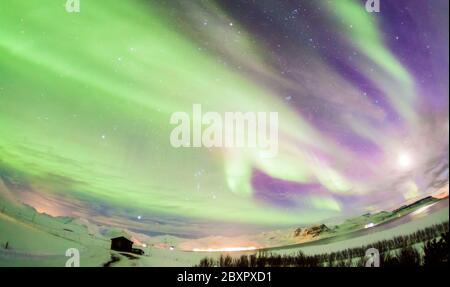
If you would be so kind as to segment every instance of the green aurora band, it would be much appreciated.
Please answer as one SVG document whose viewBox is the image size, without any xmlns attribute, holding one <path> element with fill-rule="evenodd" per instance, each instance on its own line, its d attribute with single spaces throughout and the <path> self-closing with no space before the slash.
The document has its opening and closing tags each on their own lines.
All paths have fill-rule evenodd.
<svg viewBox="0 0 450 287">
<path fill-rule="evenodd" d="M 394 181 L 397 175 L 392 173 L 391 159 L 403 145 L 405 137 L 411 138 L 418 155 L 427 150 L 418 122 L 421 118 L 416 109 L 418 92 L 414 84 L 415 79 L 383 42 L 376 19 L 357 1 L 319 1 L 332 29 L 342 30 L 341 39 L 361 55 L 352 63 L 380 89 L 403 123 L 405 133 L 387 127 L 381 132 L 371 124 L 371 120 L 383 118 L 383 112 L 370 102 L 359 99 L 360 89 L 349 82 L 308 48 L 299 51 L 300 57 L 312 58 L 307 72 L 317 79 L 310 86 L 283 78 L 272 66 L 273 58 L 260 38 L 254 36 L 212 1 L 179 1 L 185 15 L 181 24 L 174 20 L 174 13 L 168 6 L 150 1 L 105 1 L 81 0 L 81 13 L 67 13 L 64 8 L 65 1 L 40 0 L 36 1 L 1 0 L 0 11 L 0 171 L 3 176 L 26 183 L 26 187 L 19 187 L 16 196 L 27 202 L 31 194 L 54 200 L 54 210 L 62 202 L 76 208 L 65 212 L 103 222 L 123 224 L 141 214 L 148 218 L 173 218 L 259 224 L 294 224 L 314 222 L 345 214 L 339 196 L 377 196 L 376 188 Z M 176 111 L 192 112 L 192 103 L 200 103 L 206 111 L 277 111 L 280 118 L 280 145 L 278 158 L 262 160 L 252 151 L 195 148 L 175 149 L 168 143 L 172 127 L 169 123 L 170 115 Z M 358 180 L 347 175 L 343 170 L 354 162 L 355 154 L 322 133 L 280 95 L 274 84 L 305 93 L 317 87 L 318 98 L 341 93 L 334 104 L 338 106 L 345 102 L 347 110 L 360 110 L 364 117 L 345 119 L 349 129 L 359 136 L 376 144 L 383 153 L 381 162 L 386 163 L 386 169 L 380 170 L 378 164 L 368 164 L 367 168 L 373 175 L 371 180 Z M 290 198 L 302 204 L 302 208 L 285 209 L 255 200 L 251 174 L 256 169 L 275 179 L 302 184 L 317 183 L 327 191 Z M 405 199 L 419 195 L 414 180 L 406 180 L 409 189 L 401 193 Z M 198 39 L 207 40 L 210 45 L 208 51 L 198 45 Z M 378 202 L 360 207 L 369 211 L 379 208 Z M 140 228 L 156 228 L 152 225 L 136 225 Z M 98 209 L 107 209 L 99 216 Z M 43 210 L 50 213 L 52 208 Z"/>
</svg>

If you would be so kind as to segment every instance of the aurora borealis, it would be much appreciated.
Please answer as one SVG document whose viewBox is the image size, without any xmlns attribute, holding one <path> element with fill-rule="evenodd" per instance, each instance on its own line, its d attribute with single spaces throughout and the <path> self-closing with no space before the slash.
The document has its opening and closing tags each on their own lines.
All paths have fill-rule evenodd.
<svg viewBox="0 0 450 287">
<path fill-rule="evenodd" d="M 448 179 L 449 94 L 449 2 L 444 0 L 381 0 L 381 13 L 367 13 L 363 1 L 340 0 L 336 1 L 209 1 L 81 0 L 81 13 L 66 13 L 64 0 L 1 0 L 0 5 L 0 195 L 20 200 L 47 214 L 85 217 L 96 222 L 146 231 L 189 235 L 213 233 L 226 227 L 234 232 L 251 226 L 274 226 L 306 224 L 389 208 L 433 192 L 438 180 Z M 222 113 L 228 111 L 279 112 L 279 151 L 275 158 L 263 159 L 248 150 L 217 148 L 174 149 L 169 143 L 171 114 L 178 111 L 192 112 L 192 104 L 201 104 L 203 109 Z"/>
</svg>

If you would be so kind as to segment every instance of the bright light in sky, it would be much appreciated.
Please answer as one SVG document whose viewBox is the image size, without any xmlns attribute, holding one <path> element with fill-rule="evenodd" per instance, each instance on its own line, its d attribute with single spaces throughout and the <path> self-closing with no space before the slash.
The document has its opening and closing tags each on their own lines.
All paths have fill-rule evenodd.
<svg viewBox="0 0 450 287">
<path fill-rule="evenodd" d="M 412 159 L 409 153 L 405 152 L 403 152 L 399 154 L 397 161 L 398 167 L 404 170 L 410 168 L 412 164 Z"/>
</svg>

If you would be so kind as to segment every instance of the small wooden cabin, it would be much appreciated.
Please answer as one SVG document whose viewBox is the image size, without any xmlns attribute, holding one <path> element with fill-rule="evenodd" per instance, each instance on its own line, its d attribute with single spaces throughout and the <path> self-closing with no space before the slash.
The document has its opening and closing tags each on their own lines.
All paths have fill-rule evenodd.
<svg viewBox="0 0 450 287">
<path fill-rule="evenodd" d="M 119 251 L 124 252 L 130 252 L 131 254 L 133 247 L 132 249 L 133 242 L 127 238 L 123 236 L 119 236 L 121 237 L 112 238 L 111 241 L 111 250 Z"/>
</svg>

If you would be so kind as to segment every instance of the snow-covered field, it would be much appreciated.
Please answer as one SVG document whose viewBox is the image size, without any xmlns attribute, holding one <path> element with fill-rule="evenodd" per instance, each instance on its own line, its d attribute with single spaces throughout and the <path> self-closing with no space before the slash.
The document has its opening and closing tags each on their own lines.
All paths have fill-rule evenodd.
<svg viewBox="0 0 450 287">
<path fill-rule="evenodd" d="M 69 232 L 56 233 L 52 234 L 37 225 L 19 220 L 4 214 L 0 213 L 0 266 L 65 266 L 66 261 L 70 258 L 65 256 L 66 249 L 75 248 L 80 251 L 80 266 L 101 266 L 111 260 L 111 255 L 115 255 L 121 259 L 117 262 L 110 265 L 113 266 L 192 266 L 198 263 L 205 255 L 205 253 L 186 252 L 177 250 L 171 250 L 167 248 L 140 248 L 144 249 L 147 255 L 142 256 L 132 255 L 137 259 L 131 259 L 116 252 L 111 252 L 109 240 L 97 237 L 94 239 L 87 232 L 83 233 L 79 232 L 74 236 Z M 77 226 L 67 225 L 67 229 Z M 219 254 L 207 254 L 211 257 Z M 5 245 L 8 241 L 8 247 L 6 250 Z M 70 239 L 71 235 L 75 239 Z"/>
<path fill-rule="evenodd" d="M 23 222 L 3 214 L 0 214 L 0 240 L 2 247 L 0 250 L 0 266 L 64 266 L 67 259 L 64 254 L 68 248 L 77 248 L 80 252 L 82 258 L 84 259 L 83 266 L 97 266 L 101 264 L 109 258 L 109 252 L 98 245 L 86 245 L 79 242 L 51 234 L 35 226 Z M 6 242 L 8 242 L 8 248 L 4 249 Z"/>
<path fill-rule="evenodd" d="M 449 220 L 449 207 L 447 206 L 429 215 L 421 217 L 409 222 L 390 228 L 386 230 L 378 231 L 368 234 L 360 236 L 338 241 L 325 244 L 315 244 L 307 246 L 274 250 L 269 251 L 275 254 L 292 254 L 301 251 L 306 254 L 310 255 L 337 251 L 349 248 L 364 246 L 381 240 L 388 239 L 398 236 L 411 234 L 418 230 L 440 223 L 444 222 Z"/>
<path fill-rule="evenodd" d="M 145 251 L 146 255 L 142 256 L 134 255 L 123 255 L 109 250 L 111 236 L 119 231 L 110 230 L 105 233 L 101 227 L 87 223 L 89 222 L 69 218 L 53 217 L 43 214 L 35 213 L 27 207 L 7 207 L 14 212 L 0 212 L 0 266 L 64 266 L 68 259 L 65 255 L 66 249 L 75 248 L 80 251 L 80 266 L 101 266 L 110 261 L 112 255 L 120 259 L 110 264 L 110 266 L 194 266 L 204 257 L 216 258 L 220 256 L 221 252 L 201 252 L 183 251 L 177 246 L 183 246 L 183 239 L 160 236 L 156 237 L 141 236 L 137 234 L 132 235 L 135 241 L 148 243 L 144 248 L 142 243 L 139 247 Z M 287 254 L 296 253 L 300 250 L 307 254 L 315 254 L 341 250 L 352 247 L 357 247 L 381 240 L 412 233 L 418 230 L 441 222 L 448 221 L 449 216 L 448 199 L 445 206 L 432 213 L 425 216 L 420 216 L 421 209 L 413 220 L 390 228 L 359 236 L 349 236 L 345 240 L 328 241 L 325 245 L 319 242 L 290 248 L 269 250 L 276 254 Z M 240 256 L 243 252 L 232 252 L 231 256 Z M 169 248 L 172 244 L 176 246 L 173 250 Z M 287 235 L 279 238 L 286 238 Z M 251 251 L 244 254 L 251 254 Z"/>
</svg>

